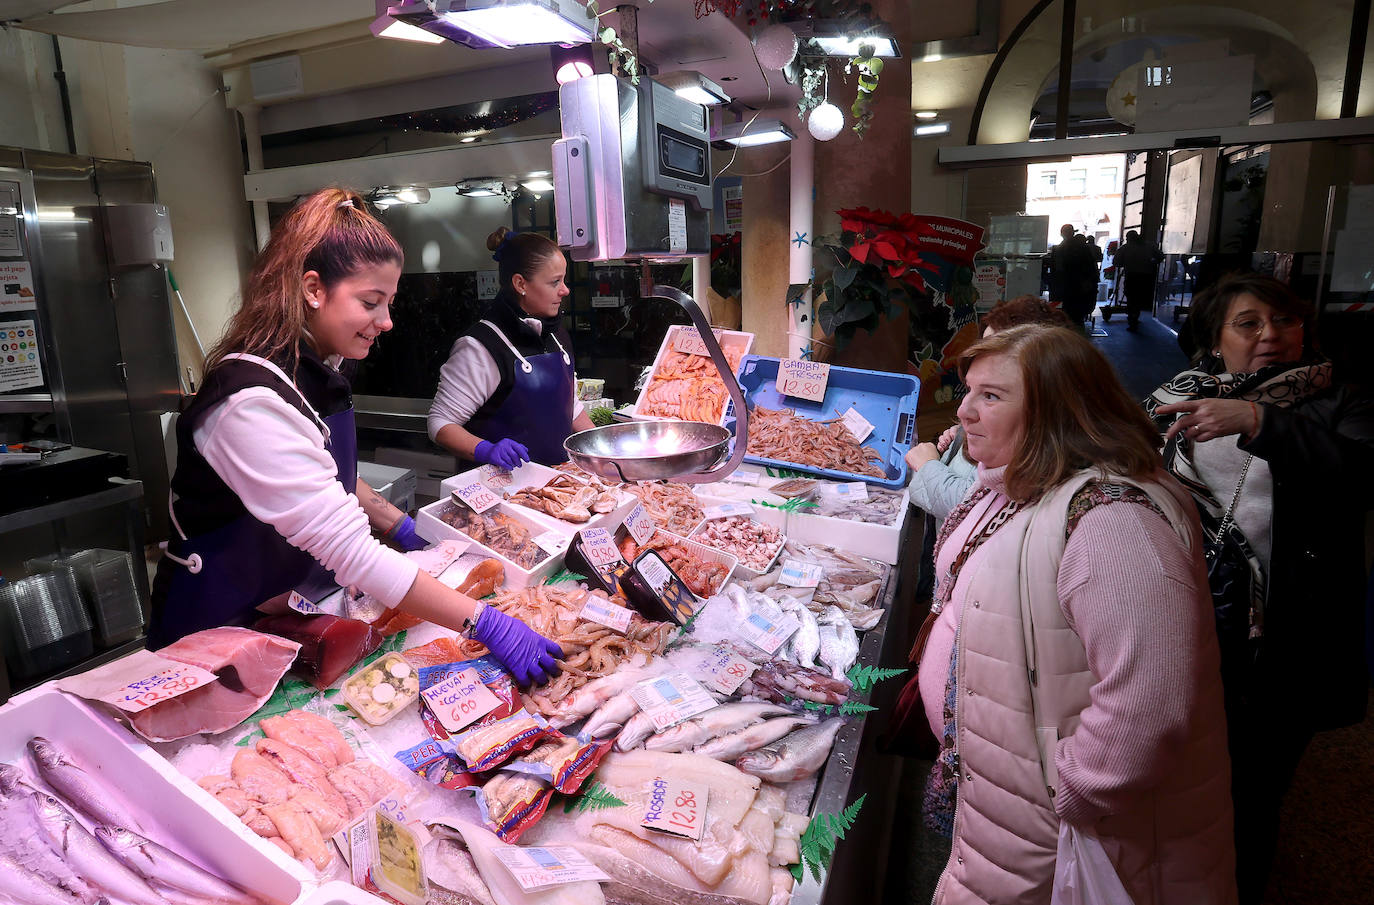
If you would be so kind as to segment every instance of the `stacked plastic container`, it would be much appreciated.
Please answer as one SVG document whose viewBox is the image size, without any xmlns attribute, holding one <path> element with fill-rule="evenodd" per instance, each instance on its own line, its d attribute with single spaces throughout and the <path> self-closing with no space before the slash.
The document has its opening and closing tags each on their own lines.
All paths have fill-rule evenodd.
<svg viewBox="0 0 1374 905">
<path fill-rule="evenodd" d="M 93 651 L 90 620 L 80 598 L 73 571 L 65 568 L 54 571 L 44 572 L 0 586 L 0 622 L 3 626 L 6 659 L 16 678 L 27 678 L 53 672 L 90 656 Z"/>
<path fill-rule="evenodd" d="M 96 642 L 103 648 L 133 640 L 142 634 L 144 618 L 134 573 L 134 564 L 129 552 L 101 549 L 89 549 L 74 553 L 31 560 L 25 563 L 31 573 L 68 570 L 73 577 L 92 619 Z"/>
</svg>

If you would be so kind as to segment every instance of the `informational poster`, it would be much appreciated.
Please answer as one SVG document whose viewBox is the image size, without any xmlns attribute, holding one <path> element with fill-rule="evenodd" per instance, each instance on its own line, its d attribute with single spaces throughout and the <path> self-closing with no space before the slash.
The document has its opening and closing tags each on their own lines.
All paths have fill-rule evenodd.
<svg viewBox="0 0 1374 905">
<path fill-rule="evenodd" d="M 39 386 L 44 383 L 34 320 L 0 323 L 0 392 Z"/>
<path fill-rule="evenodd" d="M 974 286 L 979 295 L 978 307 L 982 311 L 989 310 L 999 302 L 1005 300 L 1007 283 L 1006 276 L 1006 264 L 1002 262 L 979 263 L 974 270 Z"/>
<path fill-rule="evenodd" d="M 21 260 L 15 261 L 0 261 L 0 312 L 27 310 L 36 310 L 37 300 L 33 285 L 31 268 L 29 262 Z"/>
<path fill-rule="evenodd" d="M 499 270 L 481 270 L 476 272 L 477 286 L 477 296 L 479 300 L 487 300 L 496 298 L 499 288 Z"/>
<path fill-rule="evenodd" d="M 1048 215 L 996 215 L 991 217 L 985 250 L 988 255 L 1011 255 L 1044 254 L 1047 250 L 1047 237 L 1050 219 Z"/>
<path fill-rule="evenodd" d="M 18 255 L 22 253 L 19 230 L 19 218 L 21 197 L 17 183 L 6 181 L 0 181 L 0 255 Z"/>
<path fill-rule="evenodd" d="M 1171 164 L 1168 173 L 1164 232 L 1162 250 L 1165 254 L 1192 254 L 1201 184 L 1201 170 L 1203 159 L 1201 155 L 1196 155 Z"/>
<path fill-rule="evenodd" d="M 724 227 L 723 232 L 728 233 L 743 231 L 743 204 L 742 200 L 743 190 L 741 185 L 723 187 L 722 194 L 724 205 Z"/>
</svg>

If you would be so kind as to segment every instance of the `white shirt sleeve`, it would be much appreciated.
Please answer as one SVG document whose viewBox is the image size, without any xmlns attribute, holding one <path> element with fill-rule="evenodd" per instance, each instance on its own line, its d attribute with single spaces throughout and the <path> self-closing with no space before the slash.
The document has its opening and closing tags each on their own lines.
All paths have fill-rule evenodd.
<svg viewBox="0 0 1374 905">
<path fill-rule="evenodd" d="M 416 563 L 372 537 L 368 520 L 355 495 L 348 494 L 337 479 L 337 466 L 325 447 L 320 428 L 267 387 L 253 387 L 235 392 L 213 408 L 192 435 L 196 447 L 254 517 L 274 528 L 292 545 L 309 553 L 333 573 L 342 586 L 354 585 L 390 607 L 396 606 L 413 585 L 418 569 Z"/>
<path fill-rule="evenodd" d="M 438 432 L 449 424 L 465 425 L 482 405 L 495 393 L 500 384 L 501 376 L 497 365 L 490 353 L 479 341 L 469 336 L 461 336 L 455 341 L 448 359 L 442 367 L 436 394 L 427 418 L 429 438 L 436 440 Z"/>
</svg>

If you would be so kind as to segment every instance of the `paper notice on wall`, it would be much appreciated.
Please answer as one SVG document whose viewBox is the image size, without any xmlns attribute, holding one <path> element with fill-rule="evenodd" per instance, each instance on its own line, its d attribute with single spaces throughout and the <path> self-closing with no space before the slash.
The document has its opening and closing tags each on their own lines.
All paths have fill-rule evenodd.
<svg viewBox="0 0 1374 905">
<path fill-rule="evenodd" d="M 0 392 L 32 387 L 42 386 L 44 382 L 34 320 L 0 322 Z"/>
<path fill-rule="evenodd" d="M 727 234 L 743 230 L 743 224 L 742 185 L 723 187 L 722 192 L 722 198 L 724 202 L 724 223 L 723 232 Z"/>
<path fill-rule="evenodd" d="M 22 253 L 19 230 L 20 200 L 19 184 L 11 182 L 0 182 L 0 255 L 17 255 Z"/>
<path fill-rule="evenodd" d="M 477 296 L 479 300 L 487 300 L 496 298 L 499 290 L 499 270 L 481 270 L 476 272 L 477 288 Z"/>
<path fill-rule="evenodd" d="M 684 253 L 687 249 L 687 222 L 685 201 L 678 199 L 669 199 L 668 224 L 669 251 L 673 253 Z"/>
<path fill-rule="evenodd" d="M 31 267 L 27 261 L 0 261 L 0 312 L 24 310 L 36 310 L 37 300 L 33 285 Z"/>
</svg>

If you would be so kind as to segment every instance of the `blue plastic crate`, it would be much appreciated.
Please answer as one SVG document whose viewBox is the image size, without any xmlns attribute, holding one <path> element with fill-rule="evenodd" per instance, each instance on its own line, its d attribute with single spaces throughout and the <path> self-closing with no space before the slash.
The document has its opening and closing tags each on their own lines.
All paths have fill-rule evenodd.
<svg viewBox="0 0 1374 905">
<path fill-rule="evenodd" d="M 909 477 L 905 457 L 913 442 L 920 381 L 911 375 L 832 366 L 824 399 L 821 403 L 781 395 L 775 385 L 780 359 L 746 354 L 741 361 L 738 379 L 750 408 L 757 406 L 771 409 L 790 408 L 800 417 L 817 421 L 838 417 L 852 407 L 874 426 L 874 431 L 863 443 L 882 456 L 886 474 L 884 478 L 875 478 L 837 470 L 817 468 L 787 461 L 746 455 L 745 461 L 760 465 L 791 469 L 842 481 L 863 481 L 880 486 L 904 488 Z M 728 423 L 733 424 L 733 412 L 731 408 Z"/>
</svg>

